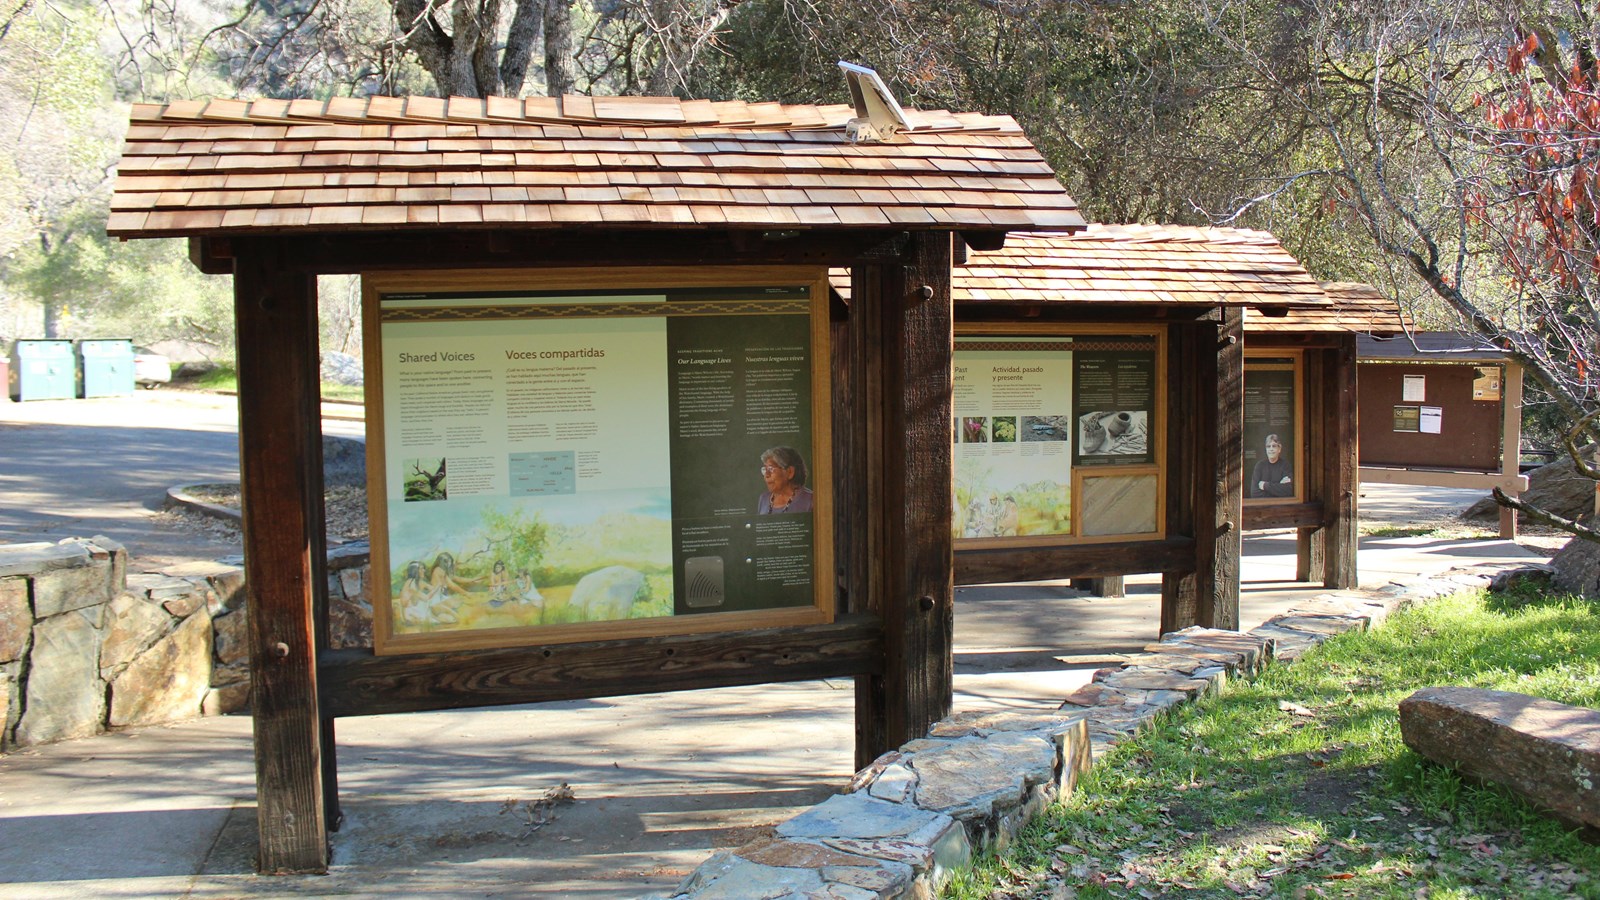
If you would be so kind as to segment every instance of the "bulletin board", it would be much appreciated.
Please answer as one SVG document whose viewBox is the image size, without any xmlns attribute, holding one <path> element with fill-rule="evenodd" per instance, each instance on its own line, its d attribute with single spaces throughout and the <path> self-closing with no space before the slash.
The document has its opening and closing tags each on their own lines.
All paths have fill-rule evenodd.
<svg viewBox="0 0 1600 900">
<path fill-rule="evenodd" d="M 375 653 L 497 647 L 821 623 L 833 616 L 829 355 L 825 271 L 807 267 L 369 273 L 363 279 Z"/>
</svg>

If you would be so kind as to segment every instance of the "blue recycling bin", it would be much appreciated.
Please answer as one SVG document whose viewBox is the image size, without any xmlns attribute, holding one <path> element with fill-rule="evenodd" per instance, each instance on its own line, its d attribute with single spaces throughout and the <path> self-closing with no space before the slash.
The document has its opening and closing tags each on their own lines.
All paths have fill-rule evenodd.
<svg viewBox="0 0 1600 900">
<path fill-rule="evenodd" d="M 134 349 L 131 339 L 83 339 L 78 344 L 82 375 L 83 397 L 87 398 L 128 395 L 136 391 Z"/>
<path fill-rule="evenodd" d="M 11 359 L 12 398 L 19 401 L 58 399 L 71 399 L 76 397 L 76 363 L 72 342 L 67 340 L 44 340 L 22 339 L 15 342 Z"/>
</svg>

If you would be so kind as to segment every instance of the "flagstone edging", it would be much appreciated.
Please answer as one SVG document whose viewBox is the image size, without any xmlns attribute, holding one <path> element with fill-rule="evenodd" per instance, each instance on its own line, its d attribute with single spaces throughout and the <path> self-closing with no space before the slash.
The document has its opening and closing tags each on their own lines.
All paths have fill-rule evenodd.
<svg viewBox="0 0 1600 900">
<path fill-rule="evenodd" d="M 1327 592 L 1244 633 L 1194 627 L 1169 634 L 1117 667 L 1102 669 L 1058 708 L 957 713 L 933 725 L 925 738 L 911 741 L 859 771 L 839 794 L 777 826 L 774 835 L 711 856 L 672 893 L 651 895 L 657 900 L 881 900 L 933 897 L 950 874 L 987 848 L 1004 848 L 1026 822 L 1041 814 L 1052 798 L 1071 792 L 1094 758 L 1146 729 L 1174 707 L 1223 689 L 1231 677 L 1250 677 L 1274 661 L 1289 662 L 1336 634 L 1369 627 L 1404 607 L 1461 591 L 1488 587 L 1495 575 L 1521 567 L 1505 563 L 1460 568 L 1410 585 L 1395 583 L 1375 591 Z"/>
</svg>

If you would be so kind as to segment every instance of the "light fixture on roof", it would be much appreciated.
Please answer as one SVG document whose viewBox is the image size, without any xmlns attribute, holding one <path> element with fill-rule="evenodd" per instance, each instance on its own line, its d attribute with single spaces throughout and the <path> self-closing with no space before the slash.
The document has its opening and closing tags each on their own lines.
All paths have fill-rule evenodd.
<svg viewBox="0 0 1600 900">
<path fill-rule="evenodd" d="M 850 89 L 856 116 L 846 124 L 846 130 L 851 142 L 888 142 L 893 140 L 895 135 L 912 127 L 900 106 L 877 73 L 872 69 L 840 60 L 837 64 L 843 72 Z"/>
</svg>

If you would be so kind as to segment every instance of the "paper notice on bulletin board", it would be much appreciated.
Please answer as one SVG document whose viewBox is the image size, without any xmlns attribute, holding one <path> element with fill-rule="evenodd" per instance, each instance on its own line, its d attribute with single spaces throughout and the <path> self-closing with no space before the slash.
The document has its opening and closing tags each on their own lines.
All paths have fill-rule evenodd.
<svg viewBox="0 0 1600 900">
<path fill-rule="evenodd" d="M 1420 408 L 1419 429 L 1421 433 L 1440 434 L 1441 430 L 1442 408 L 1424 406 Z"/>
<path fill-rule="evenodd" d="M 1476 367 L 1472 390 L 1472 399 L 1477 400 L 1495 401 L 1501 399 L 1501 370 L 1497 367 Z"/>
<path fill-rule="evenodd" d="M 1421 402 L 1425 400 L 1426 386 L 1426 376 L 1420 375 L 1404 375 L 1403 379 L 1402 402 Z"/>
<path fill-rule="evenodd" d="M 1393 407 L 1393 431 L 1399 433 L 1414 433 L 1420 430 L 1418 407 L 1397 405 Z"/>
</svg>

